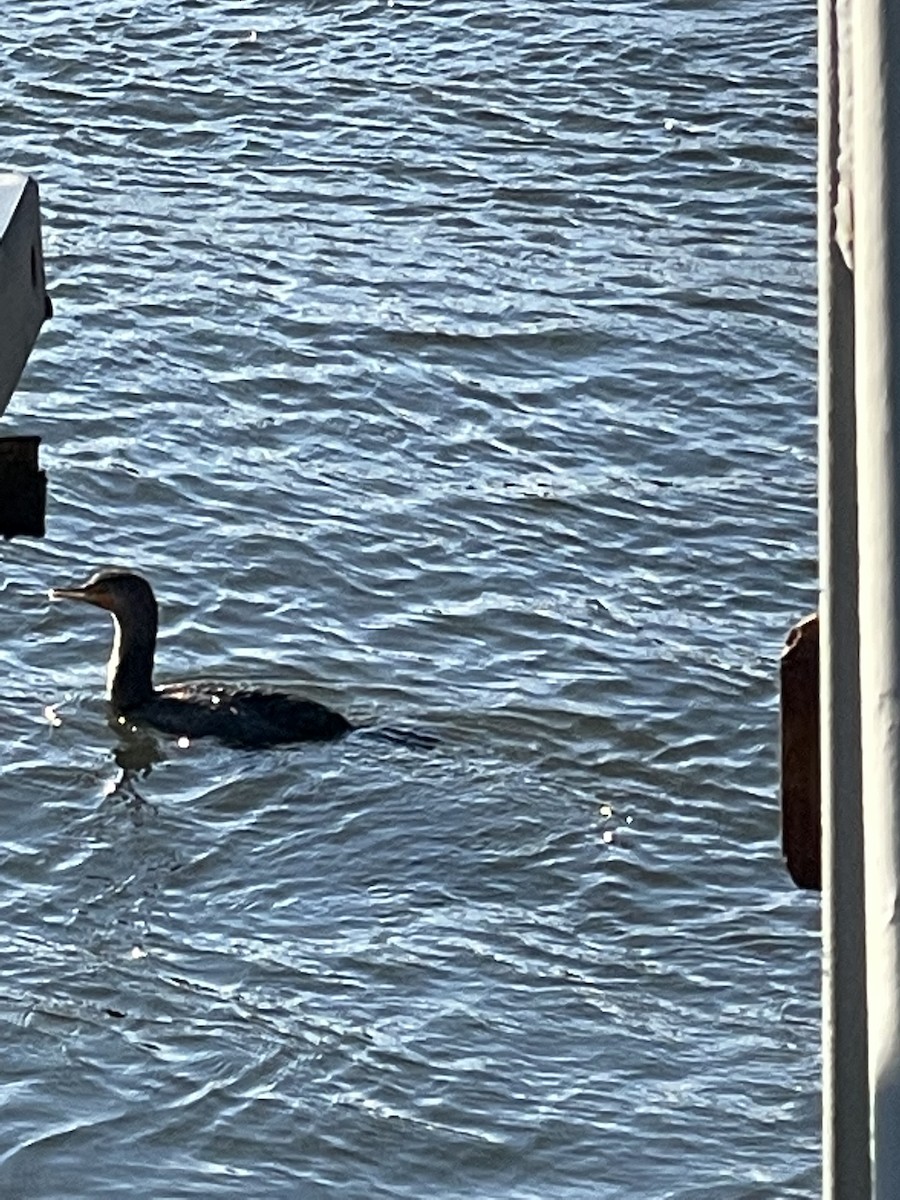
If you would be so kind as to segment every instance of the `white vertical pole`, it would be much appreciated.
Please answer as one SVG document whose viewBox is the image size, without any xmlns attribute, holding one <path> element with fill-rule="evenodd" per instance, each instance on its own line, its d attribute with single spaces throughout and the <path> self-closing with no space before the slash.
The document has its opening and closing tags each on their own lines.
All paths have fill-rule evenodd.
<svg viewBox="0 0 900 1200">
<path fill-rule="evenodd" d="M 900 1199 L 900 494 L 900 158 L 900 6 L 893 0 L 853 0 L 854 151 L 854 222 L 855 226 L 857 446 L 859 481 L 860 662 L 863 806 L 865 837 L 867 975 L 873 1193 L 875 1200 Z"/>
<path fill-rule="evenodd" d="M 850 252 L 848 229 L 841 252 L 836 235 L 839 153 L 843 143 L 844 188 L 848 188 L 850 128 L 841 129 L 840 95 L 850 94 L 849 21 L 843 23 L 840 37 L 834 0 L 819 0 L 819 120 L 818 223 L 819 297 L 819 426 L 820 690 L 822 837 L 823 1200 L 870 1200 L 863 839 L 861 800 L 856 429 L 854 389 L 854 280 L 845 258 Z"/>
</svg>

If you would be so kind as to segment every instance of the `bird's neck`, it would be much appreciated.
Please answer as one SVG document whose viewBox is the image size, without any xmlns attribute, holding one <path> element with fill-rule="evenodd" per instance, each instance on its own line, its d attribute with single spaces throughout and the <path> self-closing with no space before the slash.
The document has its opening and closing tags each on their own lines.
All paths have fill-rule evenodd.
<svg viewBox="0 0 900 1200">
<path fill-rule="evenodd" d="M 116 711 L 125 712 L 136 709 L 151 699 L 154 693 L 152 678 L 156 637 L 155 624 L 138 627 L 126 623 L 122 624 L 117 616 L 113 615 L 114 639 L 107 675 L 107 697 Z"/>
</svg>

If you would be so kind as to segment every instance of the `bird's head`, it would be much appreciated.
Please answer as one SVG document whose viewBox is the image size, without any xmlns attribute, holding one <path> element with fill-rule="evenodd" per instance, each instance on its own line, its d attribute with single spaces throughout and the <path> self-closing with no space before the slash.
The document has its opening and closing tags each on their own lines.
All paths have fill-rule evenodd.
<svg viewBox="0 0 900 1200">
<path fill-rule="evenodd" d="M 156 606 L 152 590 L 149 584 L 142 576 L 122 568 L 108 568 L 97 572 L 88 579 L 86 583 L 78 587 L 53 588 L 49 593 L 51 599 L 71 599 L 86 602 L 107 610 L 120 617 L 136 611 L 150 609 L 155 612 Z"/>
</svg>

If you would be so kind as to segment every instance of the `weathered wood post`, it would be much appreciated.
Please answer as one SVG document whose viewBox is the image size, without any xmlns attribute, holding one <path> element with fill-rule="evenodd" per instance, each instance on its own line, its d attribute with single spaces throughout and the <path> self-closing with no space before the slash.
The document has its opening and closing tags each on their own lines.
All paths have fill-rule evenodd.
<svg viewBox="0 0 900 1200">
<path fill-rule="evenodd" d="M 845 0 L 819 0 L 818 243 L 819 305 L 819 441 L 820 671 L 822 910 L 823 1197 L 827 1200 L 870 1200 L 870 1180 L 864 868 L 861 780 L 859 656 L 857 464 L 852 199 L 852 111 L 851 8 Z"/>
<path fill-rule="evenodd" d="M 2 414 L 17 384 L 40 328 L 52 311 L 45 285 L 41 238 L 40 209 L 37 185 L 33 179 L 17 173 L 0 173 L 0 410 Z M 38 437 L 11 437 L 0 438 L 0 536 L 7 538 L 19 535 L 43 536 L 46 501 L 46 478 L 38 467 Z"/>
<path fill-rule="evenodd" d="M 858 479 L 862 790 L 865 845 L 867 994 L 873 1195 L 876 1200 L 896 1200 L 900 1195 L 900 7 L 892 0 L 854 0 L 852 10 L 853 195 Z"/>
<path fill-rule="evenodd" d="M 4 410 L 18 381 L 42 324 L 51 314 L 50 302 L 46 292 L 41 243 L 40 209 L 37 185 L 32 178 L 20 174 L 0 172 L 0 414 Z"/>
</svg>

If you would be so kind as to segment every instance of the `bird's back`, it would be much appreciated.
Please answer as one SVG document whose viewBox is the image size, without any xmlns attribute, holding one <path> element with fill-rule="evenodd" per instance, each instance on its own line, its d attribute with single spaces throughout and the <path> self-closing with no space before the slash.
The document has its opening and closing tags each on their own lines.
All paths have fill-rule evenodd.
<svg viewBox="0 0 900 1200">
<path fill-rule="evenodd" d="M 213 736 L 233 745 L 260 746 L 291 742 L 334 739 L 350 731 L 352 725 L 342 715 L 312 700 L 277 691 L 239 689 L 222 684 L 189 682 L 172 684 L 157 688 L 153 698 L 129 716 L 148 722 L 163 732 L 190 738 Z"/>
</svg>

